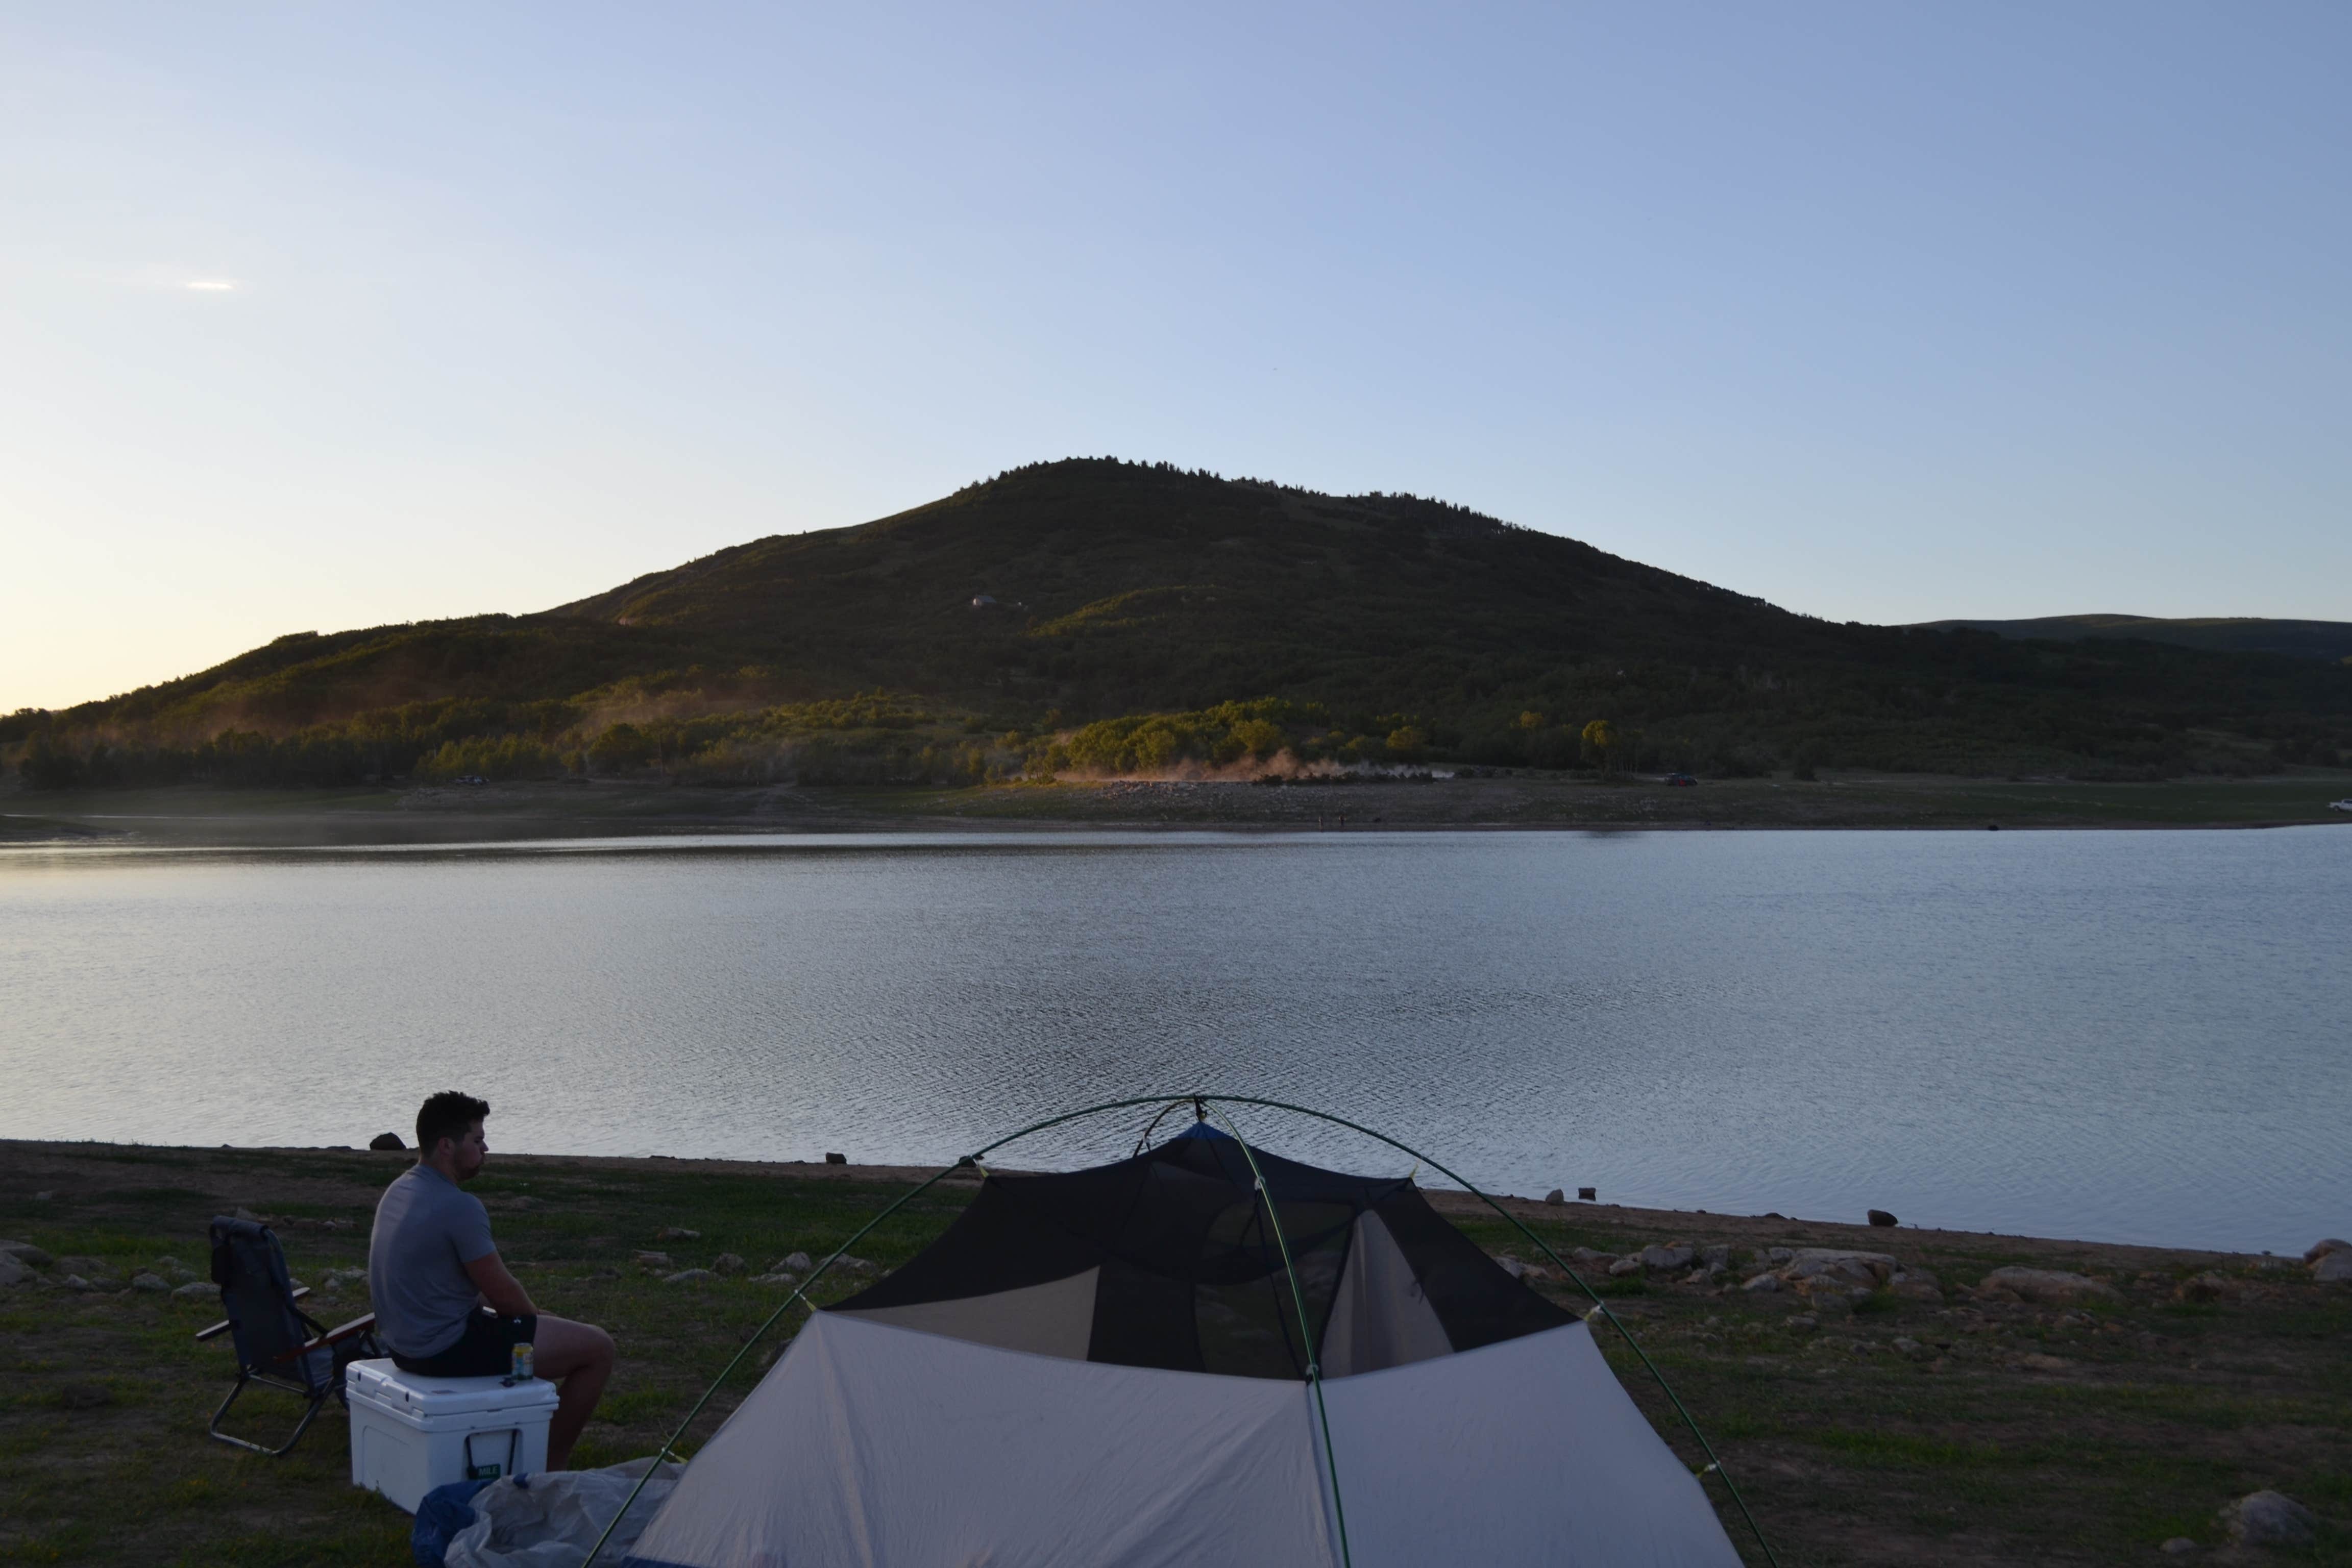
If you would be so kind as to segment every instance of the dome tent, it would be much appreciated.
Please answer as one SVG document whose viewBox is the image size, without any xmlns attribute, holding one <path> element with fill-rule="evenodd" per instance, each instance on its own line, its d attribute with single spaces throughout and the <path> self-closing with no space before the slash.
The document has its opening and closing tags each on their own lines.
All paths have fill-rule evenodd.
<svg viewBox="0 0 2352 1568">
<path fill-rule="evenodd" d="M 1348 1176 L 1255 1151 L 1203 1125 L 1130 1159 L 1066 1174 L 988 1173 L 972 1203 L 935 1243 L 881 1283 L 814 1315 L 777 1364 L 700 1452 L 627 1560 L 637 1568 L 824 1564 L 1422 1564 L 1445 1561 L 1729 1566 L 1739 1562 L 1699 1486 L 1621 1388 L 1581 1321 L 1527 1289 L 1433 1210 L 1410 1180 Z"/>
</svg>

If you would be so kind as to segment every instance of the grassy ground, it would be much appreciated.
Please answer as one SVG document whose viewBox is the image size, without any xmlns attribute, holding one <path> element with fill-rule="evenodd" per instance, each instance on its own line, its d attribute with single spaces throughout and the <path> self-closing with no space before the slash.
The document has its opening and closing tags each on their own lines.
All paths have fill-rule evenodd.
<svg viewBox="0 0 2352 1568">
<path fill-rule="evenodd" d="M 2306 770 L 2277 777 L 2114 784 L 1890 775 L 1706 781 L 1696 788 L 1668 788 L 1657 781 L 1524 773 L 1475 778 L 1281 785 L 1166 782 L 1020 784 L 963 788 L 719 788 L 573 782 L 470 788 L 230 791 L 18 792 L 0 797 L 0 843 L 52 840 L 171 844 L 328 845 L 718 830 L 819 831 L 1076 826 L 1362 830 L 1421 827 L 1615 828 L 2246 826 L 2352 822 L 2328 803 L 2352 795 L 2352 774 Z"/>
<path fill-rule="evenodd" d="M 1872 1247 L 1937 1272 L 1948 1289 L 1941 1301 L 1876 1297 L 1808 1329 L 1799 1300 L 1639 1278 L 1601 1287 L 1706 1427 L 1786 1564 L 2144 1562 L 2171 1535 L 2216 1543 L 2213 1511 L 2231 1497 L 2271 1486 L 2330 1520 L 2320 1547 L 2278 1560 L 2352 1564 L 2352 1289 L 2312 1285 L 2300 1268 L 2263 1259 L 1914 1230 L 1514 1202 L 1555 1247 L 1622 1253 L 1651 1241 Z M 349 1486 L 345 1429 L 331 1411 L 290 1458 L 272 1461 L 205 1441 L 202 1429 L 230 1371 L 226 1343 L 193 1342 L 215 1309 L 155 1294 L 23 1285 L 0 1297 L 0 1563 L 403 1564 L 407 1517 Z M 734 1251 L 758 1268 L 793 1249 L 821 1255 L 907 1186 L 908 1173 L 866 1168 L 500 1156 L 478 1183 L 508 1257 L 545 1310 L 607 1324 L 622 1344 L 621 1370 L 577 1457 L 598 1465 L 649 1452 L 782 1294 L 742 1279 L 671 1287 L 637 1253 L 657 1247 L 681 1268 Z M 86 1278 L 122 1279 L 169 1257 L 201 1273 L 207 1218 L 241 1205 L 272 1217 L 298 1279 L 362 1263 L 372 1200 L 405 1157 L 342 1151 L 232 1151 L 0 1142 L 0 1237 L 35 1242 Z M 2078 1310 L 1974 1300 L 1958 1288 L 2007 1262 L 2083 1269 L 2117 1283 L 2119 1298 Z M 971 1186 L 937 1187 L 856 1248 L 885 1267 L 900 1263 L 950 1220 Z M 1606 1333 L 1612 1362 L 1669 1441 L 1696 1458 L 1638 1363 Z M 1533 1255 L 1517 1234 L 1450 1194 L 1434 1199 L 1490 1251 Z M 291 1425 L 293 1401 L 266 1393 L 247 1395 L 247 1433 Z M 350 1288 L 311 1310 L 330 1323 L 365 1309 Z M 723 1392 L 698 1431 L 705 1436 L 751 1385 L 748 1374 Z M 2179 1288 L 2208 1268 L 2221 1271 L 2219 1294 Z M 656 1241 L 672 1225 L 702 1232 L 692 1241 Z"/>
</svg>

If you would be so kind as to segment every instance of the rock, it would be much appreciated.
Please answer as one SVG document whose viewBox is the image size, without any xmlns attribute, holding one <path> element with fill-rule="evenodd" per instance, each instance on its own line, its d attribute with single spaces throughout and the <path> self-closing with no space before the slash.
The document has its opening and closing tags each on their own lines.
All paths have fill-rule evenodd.
<svg viewBox="0 0 2352 1568">
<path fill-rule="evenodd" d="M 1565 1194 L 1562 1189 L 1556 1188 L 1551 1190 L 1545 1195 L 1544 1202 L 1548 1205 L 1563 1205 L 1566 1201 Z"/>
<path fill-rule="evenodd" d="M 663 1242 L 671 1242 L 700 1239 L 701 1233 L 698 1230 L 674 1226 L 665 1226 L 657 1230 L 653 1239 Z"/>
<path fill-rule="evenodd" d="M 1766 1259 L 1776 1267 L 1787 1265 L 1794 1259 L 1794 1254 L 1791 1249 L 1784 1247 L 1777 1247 L 1767 1250 Z"/>
<path fill-rule="evenodd" d="M 166 1255 L 154 1260 L 151 1266 L 155 1272 L 166 1274 L 182 1269 L 183 1266 L 176 1257 Z"/>
<path fill-rule="evenodd" d="M 1768 1272 L 1757 1275 L 1746 1281 L 1742 1288 L 1745 1291 L 1756 1293 L 1774 1293 L 1782 1289 L 1782 1281 L 1775 1275 Z"/>
<path fill-rule="evenodd" d="M 1897 1270 L 1888 1280 L 1889 1289 L 1899 1298 L 1927 1301 L 1941 1301 L 1943 1294 L 1938 1281 L 1931 1272 L 1922 1268 L 1911 1268 Z"/>
<path fill-rule="evenodd" d="M 88 1291 L 90 1288 L 89 1282 L 79 1275 L 68 1275 L 58 1281 L 61 1288 L 76 1292 Z"/>
<path fill-rule="evenodd" d="M 29 1268 L 39 1268 L 50 1267 L 56 1261 L 47 1251 L 33 1243 L 16 1241 L 0 1242 L 0 1254 L 13 1258 Z"/>
<path fill-rule="evenodd" d="M 172 1291 L 174 1300 L 190 1300 L 207 1299 L 217 1301 L 219 1298 L 219 1287 L 209 1281 L 196 1281 L 182 1285 Z"/>
<path fill-rule="evenodd" d="M 62 1273 L 80 1276 L 86 1279 L 103 1277 L 109 1273 L 110 1266 L 104 1259 L 86 1255 L 69 1255 L 58 1260 L 56 1267 Z"/>
<path fill-rule="evenodd" d="M 1808 1305 L 1813 1314 L 1820 1318 L 1842 1317 L 1850 1315 L 1853 1304 L 1849 1297 L 1841 1293 L 1824 1291 L 1809 1298 Z"/>
<path fill-rule="evenodd" d="M 1517 1258 L 1506 1255 L 1494 1259 L 1498 1266 L 1515 1279 L 1523 1279 L 1527 1267 Z"/>
<path fill-rule="evenodd" d="M 232 1217 L 237 1220 L 258 1224 L 268 1223 L 265 1217 L 256 1213 L 247 1207 L 240 1205 L 234 1210 Z"/>
<path fill-rule="evenodd" d="M 2244 1285 L 2215 1271 L 2210 1270 L 2179 1282 L 2172 1293 L 2177 1300 L 2189 1301 L 2234 1300 L 2243 1292 Z"/>
<path fill-rule="evenodd" d="M 1699 1247 L 1697 1255 L 1699 1261 L 1710 1269 L 1726 1269 L 1729 1268 L 1732 1248 L 1727 1244 L 1714 1244 Z"/>
<path fill-rule="evenodd" d="M 673 1285 L 696 1283 L 717 1279 L 718 1275 L 709 1268 L 690 1268 L 664 1277 L 663 1283 Z"/>
<path fill-rule="evenodd" d="M 1643 1249 L 1639 1255 L 1640 1261 L 1645 1268 L 1660 1270 L 1674 1270 L 1687 1267 L 1693 1258 L 1693 1249 L 1685 1245 L 1654 1245 Z"/>
<path fill-rule="evenodd" d="M 845 1165 L 847 1162 L 845 1154 L 838 1152 L 828 1152 L 824 1154 L 824 1163 L 829 1165 Z"/>
<path fill-rule="evenodd" d="M 1874 1227 L 1893 1227 L 1898 1225 L 1898 1219 L 1893 1213 L 1873 1207 L 1866 1212 L 1867 1224 Z"/>
<path fill-rule="evenodd" d="M 877 1273 L 877 1266 L 871 1261 L 852 1256 L 843 1255 L 835 1265 L 835 1269 L 853 1275 L 862 1276 Z"/>
<path fill-rule="evenodd" d="M 2323 1256 L 2312 1268 L 2312 1277 L 2316 1282 L 2352 1284 L 2352 1251 L 2336 1251 Z"/>
<path fill-rule="evenodd" d="M 1641 1274 L 1643 1266 L 1639 1258 L 1627 1257 L 1620 1258 L 1609 1266 L 1608 1272 L 1613 1279 Z"/>
<path fill-rule="evenodd" d="M 2310 1509 L 2274 1490 L 2263 1489 L 2234 1500 L 2220 1510 L 2219 1520 L 2231 1539 L 2242 1545 L 2298 1547 L 2315 1543 L 2316 1521 Z"/>
<path fill-rule="evenodd" d="M 635 1254 L 635 1261 L 645 1267 L 654 1268 L 667 1268 L 672 1261 L 670 1255 L 664 1251 L 640 1250 Z"/>
<path fill-rule="evenodd" d="M 2332 1253 L 2352 1252 L 2352 1243 L 2339 1238 L 2326 1238 L 2315 1243 L 2305 1252 L 2303 1260 L 2307 1265 L 2316 1264 L 2325 1257 Z M 0 1250 L 7 1250 L 10 1247 L 20 1245 L 0 1243 Z"/>
<path fill-rule="evenodd" d="M 730 1252 L 719 1255 L 712 1264 L 713 1270 L 719 1275 L 736 1275 L 745 1272 L 747 1265 L 740 1256 Z"/>
<path fill-rule="evenodd" d="M 1897 1337 L 1891 1342 L 1893 1349 L 1899 1353 L 1908 1357 L 1915 1357 L 1922 1353 L 1924 1347 L 1919 1342 L 1906 1337 Z"/>
<path fill-rule="evenodd" d="M 787 1270 L 805 1275 L 814 1266 L 814 1260 L 806 1251 L 795 1251 L 772 1266 L 772 1272 Z"/>
<path fill-rule="evenodd" d="M 24 1284 L 37 1278 L 36 1271 L 15 1256 L 0 1252 L 0 1287 L 10 1287 Z"/>
<path fill-rule="evenodd" d="M 2089 1299 L 2115 1299 L 2119 1294 L 2109 1285 L 2075 1273 L 2013 1267 L 1996 1268 L 1981 1282 L 1980 1290 L 2010 1290 L 2021 1300 L 2044 1304 L 2062 1304 Z"/>
<path fill-rule="evenodd" d="M 1578 1189 L 1578 1198 L 1581 1201 L 1597 1201 L 1597 1188 L 1592 1186 L 1582 1186 Z"/>
<path fill-rule="evenodd" d="M 1808 1314 L 1801 1314 L 1788 1318 L 1786 1326 L 1792 1331 L 1808 1332 L 1818 1328 L 1818 1318 Z"/>
<path fill-rule="evenodd" d="M 1614 1255 L 1600 1252 L 1586 1247 L 1580 1247 L 1573 1249 L 1569 1256 L 1570 1262 L 1576 1266 L 1587 1268 L 1604 1268 L 1615 1260 Z"/>
<path fill-rule="evenodd" d="M 753 1284 L 789 1287 L 798 1286 L 799 1278 L 792 1273 L 777 1271 L 751 1277 L 749 1282 Z"/>
<path fill-rule="evenodd" d="M 1793 1282 L 1811 1278 L 1828 1277 L 1854 1287 L 1873 1289 L 1890 1279 L 1898 1266 L 1892 1255 L 1847 1249 L 1801 1248 L 1794 1251 L 1781 1272 Z"/>
<path fill-rule="evenodd" d="M 403 1151 L 407 1147 L 398 1132 L 387 1131 L 377 1135 L 370 1141 L 368 1147 L 371 1151 Z"/>
<path fill-rule="evenodd" d="M 2189 1537 L 2173 1537 L 2163 1542 L 2158 1549 L 2161 1553 L 2170 1555 L 2182 1555 L 2195 1552 L 2200 1550 L 2198 1543 Z"/>
<path fill-rule="evenodd" d="M 2026 1370 L 2052 1373 L 2064 1373 L 2073 1370 L 2076 1363 L 2071 1360 L 2043 1353 L 2029 1353 L 2020 1358 L 2018 1365 Z"/>
<path fill-rule="evenodd" d="M 165 1293 L 171 1289 L 169 1283 L 161 1277 L 151 1272 L 142 1272 L 134 1276 L 130 1282 L 130 1288 L 142 1292 Z"/>
</svg>

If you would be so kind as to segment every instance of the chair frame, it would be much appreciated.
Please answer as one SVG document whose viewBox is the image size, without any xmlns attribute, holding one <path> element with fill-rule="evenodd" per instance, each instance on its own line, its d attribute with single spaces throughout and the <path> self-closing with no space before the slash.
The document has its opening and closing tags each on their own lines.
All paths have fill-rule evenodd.
<svg viewBox="0 0 2352 1568">
<path fill-rule="evenodd" d="M 282 1302 L 309 1333 L 300 1342 L 266 1360 L 247 1365 L 240 1353 L 236 1383 L 210 1418 L 206 1434 L 217 1441 L 275 1458 L 289 1453 L 304 1436 L 331 1395 L 347 1404 L 341 1373 L 350 1361 L 383 1353 L 373 1333 L 377 1318 L 371 1312 L 329 1330 L 297 1305 L 312 1292 L 306 1287 L 284 1292 Z M 307 1405 L 290 1436 L 278 1447 L 234 1436 L 220 1428 L 242 1393 L 255 1384 L 297 1394 Z M 304 1379 L 306 1358 L 322 1350 L 331 1352 L 332 1374 L 313 1385 Z M 196 1332 L 198 1342 L 211 1340 L 231 1331 L 232 1321 L 225 1319 Z"/>
</svg>

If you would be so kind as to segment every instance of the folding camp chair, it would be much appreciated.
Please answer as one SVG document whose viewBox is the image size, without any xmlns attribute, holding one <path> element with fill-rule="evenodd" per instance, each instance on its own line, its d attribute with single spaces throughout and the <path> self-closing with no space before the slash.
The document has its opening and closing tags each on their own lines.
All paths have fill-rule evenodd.
<svg viewBox="0 0 2352 1568">
<path fill-rule="evenodd" d="M 208 1434 L 220 1441 L 278 1457 L 296 1446 L 330 1395 L 343 1397 L 343 1368 L 353 1360 L 383 1354 L 374 1339 L 373 1312 L 329 1331 L 296 1305 L 310 1291 L 293 1289 L 279 1244 L 268 1226 L 250 1221 L 215 1216 L 210 1226 L 214 1280 L 220 1286 L 226 1320 L 197 1333 L 199 1341 L 228 1332 L 237 1357 L 236 1383 L 212 1417 Z M 219 1427 L 238 1396 L 254 1383 L 300 1394 L 308 1403 L 300 1420 L 283 1446 L 275 1448 L 226 1434 Z"/>
</svg>

